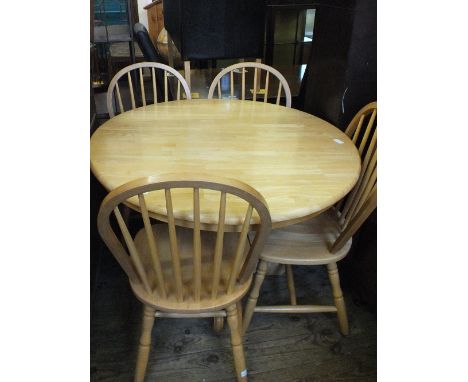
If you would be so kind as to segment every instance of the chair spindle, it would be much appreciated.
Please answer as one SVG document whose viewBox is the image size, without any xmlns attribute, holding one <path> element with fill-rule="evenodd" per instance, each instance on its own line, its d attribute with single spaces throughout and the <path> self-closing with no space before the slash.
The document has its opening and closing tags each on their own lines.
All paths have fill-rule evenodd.
<svg viewBox="0 0 468 382">
<path fill-rule="evenodd" d="M 201 244 L 200 221 L 200 207 L 199 188 L 193 188 L 193 194 L 194 219 L 193 242 L 193 281 L 194 301 L 200 301 L 201 289 L 201 272 L 202 263 L 201 256 Z"/>
<path fill-rule="evenodd" d="M 115 207 L 114 211 L 118 224 L 123 236 L 131 257 L 133 263 L 146 291 L 150 294 L 152 291 L 148 281 L 147 276 L 142 263 L 139 255 L 132 238 L 130 234 L 123 218 L 118 207 Z"/>
<path fill-rule="evenodd" d="M 146 106 L 146 98 L 144 84 L 143 75 L 143 71 L 141 67 L 139 68 L 140 82 L 140 83 L 142 99 L 143 106 Z"/>
<path fill-rule="evenodd" d="M 365 120 L 365 115 L 363 114 L 360 118 L 358 125 L 353 135 L 352 141 L 355 145 L 356 144 L 359 134 L 363 124 L 364 118 Z"/>
<path fill-rule="evenodd" d="M 125 111 L 123 105 L 122 100 L 118 83 L 116 83 L 116 92 L 119 105 L 120 112 L 123 113 Z"/>
<path fill-rule="evenodd" d="M 153 268 L 156 275 L 157 288 L 158 288 L 160 293 L 163 298 L 167 297 L 165 286 L 165 282 L 162 270 L 159 252 L 155 237 L 153 234 L 152 228 L 144 196 L 143 194 L 138 194 L 139 202 L 140 209 L 142 213 L 142 217 L 150 251 Z"/>
<path fill-rule="evenodd" d="M 131 73 L 130 70 L 127 74 L 129 87 L 131 97 L 132 109 L 135 109 L 136 107 L 135 98 L 134 94 L 133 85 L 131 77 Z"/>
<path fill-rule="evenodd" d="M 369 135 L 375 119 L 376 115 L 376 110 L 374 110 L 371 116 L 367 126 L 363 137 L 362 138 L 359 148 L 359 152 L 361 155 L 366 145 L 367 141 Z"/>
<path fill-rule="evenodd" d="M 153 67 L 151 68 L 152 74 L 152 79 L 153 93 L 154 103 L 157 103 L 157 90 L 156 79 L 155 68 Z"/>
<path fill-rule="evenodd" d="M 241 94 L 242 100 L 245 100 L 245 72 L 246 72 L 245 68 L 242 68 L 242 96 Z"/>
<path fill-rule="evenodd" d="M 365 170 L 373 153 L 377 138 L 377 130 L 375 130 L 373 134 L 372 138 L 367 150 L 366 154 L 362 163 L 362 168 Z"/>
<path fill-rule="evenodd" d="M 164 86 L 165 98 L 165 102 L 168 102 L 168 76 L 167 71 L 165 71 L 164 76 Z"/>
<path fill-rule="evenodd" d="M 376 165 L 377 157 L 377 153 L 375 149 L 368 167 L 361 169 L 361 173 L 355 186 L 351 194 L 348 199 L 347 199 L 340 218 L 340 223 L 343 227 L 346 226 L 348 221 L 352 218 L 357 204 L 373 171 Z"/>
<path fill-rule="evenodd" d="M 212 299 L 216 298 L 219 286 L 220 273 L 222 257 L 223 249 L 224 233 L 224 229 L 226 206 L 226 193 L 221 191 L 220 200 L 219 215 L 214 255 L 213 264 L 212 294 L 211 295 Z"/>
<path fill-rule="evenodd" d="M 377 188 L 378 187 L 374 186 L 368 198 L 363 205 L 361 209 L 349 222 L 344 230 L 336 240 L 330 248 L 330 253 L 336 253 L 343 247 L 359 228 L 372 212 L 375 209 L 377 201 Z"/>
<path fill-rule="evenodd" d="M 278 91 L 277 95 L 276 104 L 278 105 L 280 104 L 281 92 L 282 88 L 282 84 L 280 81 L 279 83 Z"/>
<path fill-rule="evenodd" d="M 348 220 L 352 219 L 356 211 L 358 211 L 361 206 L 365 200 L 375 182 L 377 177 L 376 168 L 376 154 L 367 169 L 365 174 L 359 186 L 359 188 L 354 199 L 353 200 L 349 209 L 347 221 Z"/>
<path fill-rule="evenodd" d="M 362 206 L 369 196 L 372 191 L 372 190 L 376 183 L 377 179 L 377 167 L 374 167 L 374 170 L 373 170 L 369 180 L 360 198 L 355 210 L 358 211 Z"/>
<path fill-rule="evenodd" d="M 253 91 L 253 101 L 256 101 L 257 89 L 257 69 L 255 66 L 254 70 L 254 74 Z"/>
<path fill-rule="evenodd" d="M 232 70 L 230 73 L 230 94 L 231 98 L 234 98 L 234 73 Z"/>
<path fill-rule="evenodd" d="M 266 104 L 268 96 L 269 79 L 269 73 L 267 70 L 266 74 L 265 83 L 265 88 L 264 101 Z"/>
<path fill-rule="evenodd" d="M 183 287 L 181 269 L 180 258 L 178 250 L 177 240 L 176 233 L 174 217 L 172 204 L 171 191 L 170 189 L 165 189 L 166 204 L 168 225 L 170 244 L 170 250 L 173 268 L 173 272 L 176 286 L 176 297 L 178 302 L 183 302 Z"/>
<path fill-rule="evenodd" d="M 245 217 L 241 232 L 239 236 L 238 242 L 235 255 L 233 262 L 230 276 L 228 284 L 227 293 L 231 293 L 233 290 L 239 274 L 240 270 L 241 261 L 244 253 L 247 237 L 249 231 L 253 208 L 251 204 L 249 204 Z"/>
</svg>

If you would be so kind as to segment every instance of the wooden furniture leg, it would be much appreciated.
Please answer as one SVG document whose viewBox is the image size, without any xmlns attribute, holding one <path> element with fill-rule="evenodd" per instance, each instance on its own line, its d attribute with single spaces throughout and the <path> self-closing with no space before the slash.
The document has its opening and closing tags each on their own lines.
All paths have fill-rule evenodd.
<svg viewBox="0 0 468 382">
<path fill-rule="evenodd" d="M 224 326 L 224 317 L 214 317 L 213 320 L 213 330 L 215 333 L 216 334 L 220 334 Z"/>
<path fill-rule="evenodd" d="M 267 261 L 260 260 L 257 270 L 253 286 L 248 299 L 245 309 L 243 320 L 242 332 L 244 336 L 250 323 L 258 298 L 260 289 L 265 277 L 266 272 L 267 268 Z"/>
<path fill-rule="evenodd" d="M 291 305 L 297 305 L 296 293 L 295 288 L 293 273 L 291 264 L 287 264 L 286 266 L 287 276 L 288 288 L 290 297 L 290 301 Z"/>
<path fill-rule="evenodd" d="M 238 319 L 239 326 L 241 337 L 243 334 L 243 330 L 242 332 L 243 324 L 242 326 L 243 320 L 243 309 L 241 301 L 238 301 L 236 304 Z"/>
<path fill-rule="evenodd" d="M 144 306 L 143 315 L 142 330 L 140 338 L 136 369 L 135 373 L 134 382 L 143 382 L 144 380 L 147 364 L 150 350 L 152 329 L 154 324 L 155 316 L 155 308 L 146 305 Z"/>
<path fill-rule="evenodd" d="M 220 334 L 224 327 L 224 317 L 214 317 L 213 320 L 213 330 L 216 334 Z M 240 301 L 236 303 L 239 326 L 241 329 L 242 327 L 242 305 Z"/>
<path fill-rule="evenodd" d="M 239 382 L 248 381 L 247 376 L 247 372 L 242 341 L 241 328 L 239 324 L 237 308 L 237 303 L 232 305 L 227 308 L 227 319 L 228 323 L 231 333 L 231 341 L 234 359 L 237 381 Z"/>
<path fill-rule="evenodd" d="M 184 61 L 184 76 L 189 88 L 191 89 L 191 82 L 190 61 Z"/>
<path fill-rule="evenodd" d="M 328 273 L 332 289 L 334 300 L 335 305 L 337 310 L 337 314 L 339 322 L 340 330 L 343 335 L 349 335 L 349 330 L 346 309 L 342 292 L 340 285 L 338 270 L 336 263 L 327 264 Z"/>
</svg>

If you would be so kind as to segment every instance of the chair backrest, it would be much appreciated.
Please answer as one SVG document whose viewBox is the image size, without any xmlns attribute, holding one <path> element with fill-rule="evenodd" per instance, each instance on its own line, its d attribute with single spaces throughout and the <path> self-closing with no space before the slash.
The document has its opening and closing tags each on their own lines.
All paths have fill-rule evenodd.
<svg viewBox="0 0 468 382">
<path fill-rule="evenodd" d="M 141 285 L 148 295 L 153 296 L 157 294 L 164 298 L 170 298 L 178 302 L 191 301 L 195 302 L 212 301 L 224 295 L 234 293 L 239 283 L 243 283 L 251 277 L 268 234 L 271 228 L 271 219 L 267 205 L 264 199 L 255 189 L 244 183 L 235 180 L 201 174 L 170 174 L 162 176 L 142 178 L 125 184 L 110 192 L 103 201 L 98 216 L 98 229 L 102 238 L 132 282 Z M 193 245 L 190 256 L 194 274 L 182 275 L 181 256 L 179 252 L 180 242 L 177 238 L 173 201 L 177 203 L 177 195 L 171 191 L 182 188 L 193 194 L 193 213 L 184 224 L 193 230 Z M 147 242 L 151 253 L 151 266 L 145 266 L 119 210 L 119 205 L 132 198 L 137 203 L 143 223 Z M 228 257 L 231 262 L 226 270 L 226 253 L 233 245 L 222 247 L 225 243 L 226 199 L 230 203 L 238 197 L 247 208 L 240 233 L 227 233 L 237 237 L 237 244 Z M 201 194 L 205 197 L 207 192 L 212 196 L 219 194 L 219 209 L 216 233 L 212 232 L 214 245 L 209 251 L 208 256 L 200 251 L 207 246 L 201 246 L 204 219 Z M 151 195 L 165 200 L 168 223 L 164 230 L 157 230 L 166 224 L 161 223 L 151 226 L 147 203 L 150 194 L 159 190 L 159 194 Z M 161 262 L 159 243 L 162 233 L 167 231 L 171 261 Z M 126 244 L 128 252 L 117 237 L 110 222 L 111 213 L 114 213 Z M 256 234 L 255 239 L 249 249 L 247 243 L 247 234 L 255 222 Z M 167 273 L 172 267 L 171 280 L 167 280 Z"/>
<path fill-rule="evenodd" d="M 160 101 L 168 102 L 169 98 L 170 90 L 168 82 L 168 78 L 174 78 L 177 83 L 177 100 L 181 100 L 181 84 L 185 93 L 186 99 L 191 100 L 191 95 L 190 90 L 184 78 L 173 68 L 164 64 L 152 62 L 144 62 L 133 64 L 126 67 L 121 70 L 114 76 L 109 85 L 107 93 L 107 106 L 110 118 L 114 117 L 116 110 L 114 110 L 114 102 L 116 98 L 119 111 L 125 112 L 124 104 L 122 100 L 122 94 L 119 82 L 127 81 L 130 94 L 131 109 L 141 106 L 147 106 L 147 96 L 144 83 L 144 69 L 148 72 L 148 77 L 151 78 L 152 88 L 151 100 L 156 103 L 159 97 Z M 161 69 L 164 73 L 164 95 L 158 94 L 157 78 L 156 71 Z M 136 99 L 136 95 L 140 95 L 140 99 Z M 137 82 L 139 82 L 139 90 L 138 92 Z M 150 102 L 150 98 L 148 98 L 148 103 Z"/>
<path fill-rule="evenodd" d="M 340 217 L 339 221 L 342 231 L 340 235 L 331 248 L 332 253 L 338 251 L 353 235 L 377 206 L 377 102 L 372 102 L 364 107 L 357 113 L 348 126 L 345 132 L 356 146 L 361 156 L 361 171 L 356 184 L 350 194 L 337 207 L 340 213 Z"/>
<path fill-rule="evenodd" d="M 254 68 L 253 81 L 253 92 L 252 97 L 253 101 L 257 101 L 257 87 L 261 82 L 262 70 L 266 72 L 264 87 L 263 102 L 267 102 L 269 89 L 276 89 L 274 86 L 276 81 L 272 81 L 270 86 L 270 74 L 278 80 L 278 86 L 276 91 L 271 94 L 276 94 L 276 104 L 280 103 L 282 90 L 284 91 L 287 107 L 291 107 L 291 93 L 290 88 L 285 78 L 279 71 L 265 64 L 254 62 L 242 62 L 230 66 L 222 70 L 213 80 L 209 89 L 208 95 L 208 99 L 214 98 L 213 97 L 214 92 L 217 87 L 218 98 L 222 98 L 222 91 L 221 80 L 225 75 L 229 74 L 230 78 L 229 80 L 230 98 L 234 97 L 234 73 L 241 73 L 241 99 L 245 101 L 246 74 L 248 71 L 244 68 Z M 262 95 L 258 95 L 260 99 Z"/>
</svg>

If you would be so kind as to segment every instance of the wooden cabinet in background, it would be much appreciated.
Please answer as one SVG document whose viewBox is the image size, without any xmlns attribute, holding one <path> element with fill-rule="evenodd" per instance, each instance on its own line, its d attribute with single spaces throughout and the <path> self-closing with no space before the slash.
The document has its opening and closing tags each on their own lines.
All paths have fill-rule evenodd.
<svg viewBox="0 0 468 382">
<path fill-rule="evenodd" d="M 149 34 L 152 41 L 155 46 L 157 45 L 157 39 L 161 30 L 164 28 L 163 4 L 163 0 L 156 0 L 144 7 L 145 10 L 147 10 Z"/>
</svg>

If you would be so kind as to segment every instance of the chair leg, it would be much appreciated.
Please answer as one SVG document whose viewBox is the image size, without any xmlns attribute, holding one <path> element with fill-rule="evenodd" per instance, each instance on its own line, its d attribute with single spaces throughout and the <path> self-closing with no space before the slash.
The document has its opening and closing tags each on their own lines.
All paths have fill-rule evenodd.
<svg viewBox="0 0 468 382">
<path fill-rule="evenodd" d="M 247 381 L 247 372 L 242 341 L 241 331 L 241 327 L 239 324 L 237 308 L 237 304 L 233 304 L 227 308 L 227 319 L 228 323 L 231 333 L 231 341 L 233 352 L 237 381 L 240 382 Z"/>
<path fill-rule="evenodd" d="M 332 288 L 334 300 L 335 305 L 337 309 L 337 314 L 341 333 L 344 335 L 349 335 L 349 329 L 347 316 L 346 309 L 342 292 L 340 285 L 339 275 L 337 265 L 336 263 L 327 264 L 328 273 Z"/>
<path fill-rule="evenodd" d="M 220 334 L 222 330 L 224 327 L 224 317 L 214 317 L 213 322 L 213 329 L 215 333 L 216 334 Z M 236 303 L 239 326 L 241 329 L 242 327 L 242 306 L 241 301 L 240 301 Z"/>
<path fill-rule="evenodd" d="M 265 277 L 266 272 L 267 268 L 267 261 L 260 260 L 257 270 L 253 286 L 248 299 L 247 302 L 244 313 L 243 320 L 242 334 L 245 335 L 246 332 L 252 318 L 254 311 L 258 298 L 260 289 Z"/>
<path fill-rule="evenodd" d="M 213 322 L 213 330 L 215 333 L 216 334 L 220 334 L 224 326 L 224 317 L 214 317 Z"/>
<path fill-rule="evenodd" d="M 293 273 L 291 264 L 286 264 L 288 287 L 290 298 L 291 305 L 297 305 L 296 293 L 295 288 Z"/>
<path fill-rule="evenodd" d="M 134 378 L 134 382 L 142 382 L 144 381 L 147 364 L 149 356 L 151 341 L 151 334 L 154 323 L 155 317 L 155 308 L 145 305 L 144 308 L 143 315 L 142 330 L 140 338 L 136 369 Z"/>
<path fill-rule="evenodd" d="M 241 335 L 243 335 L 243 330 L 242 332 L 243 324 L 242 326 L 243 320 L 243 309 L 241 301 L 238 301 L 236 304 L 238 320 L 240 331 Z"/>
</svg>

